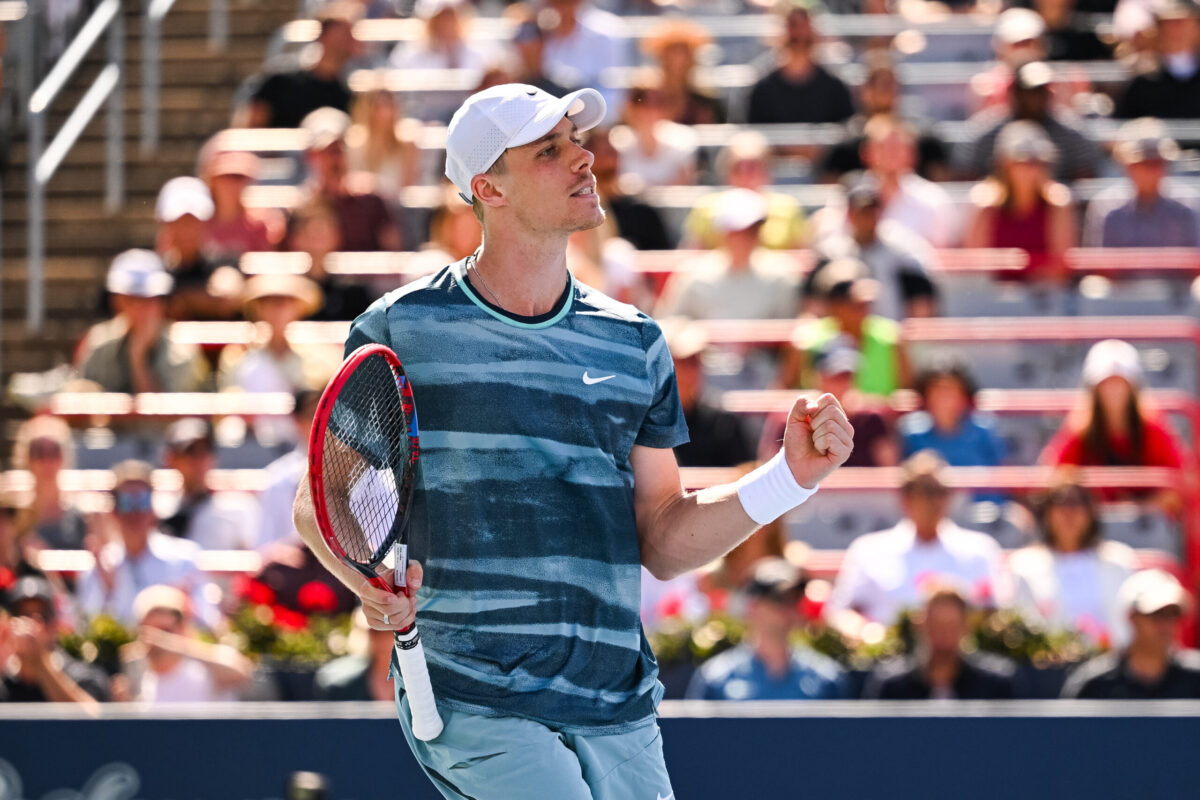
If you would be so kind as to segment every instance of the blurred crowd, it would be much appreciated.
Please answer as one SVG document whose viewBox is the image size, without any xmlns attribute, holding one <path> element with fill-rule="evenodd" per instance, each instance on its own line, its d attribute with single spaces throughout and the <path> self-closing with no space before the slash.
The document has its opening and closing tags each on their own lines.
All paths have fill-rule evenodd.
<svg viewBox="0 0 1200 800">
<path fill-rule="evenodd" d="M 938 253 L 953 248 L 1017 248 L 1028 258 L 990 285 L 1071 286 L 1066 254 L 1074 247 L 1200 247 L 1199 197 L 1171 176 L 1195 160 L 1163 121 L 1200 119 L 1200 10 L 1189 0 L 1035 0 L 1030 8 L 967 2 L 782 3 L 769 8 L 732 0 L 698 0 L 673 6 L 569 0 L 474 6 L 467 0 L 418 0 L 409 15 L 389 0 L 357 0 L 313 8 L 314 40 L 280 55 L 242 91 L 229 128 L 297 129 L 301 174 L 287 203 L 258 202 L 252 190 L 278 184 L 273 160 L 224 130 L 200 149 L 195 173 L 167 180 L 156 199 L 154 243 L 113 255 L 103 290 L 104 316 L 78 343 L 66 392 L 292 394 L 293 413 L 225 417 L 78 419 L 45 414 L 45 397 L 12 439 L 12 490 L 0 496 L 0 700 L 163 701 L 288 697 L 264 659 L 249 657 L 246 607 L 266 609 L 263 624 L 302 629 L 317 617 L 354 612 L 353 600 L 302 546 L 290 518 L 318 393 L 342 357 L 338 347 L 300 346 L 288 335 L 298 322 L 348 322 L 388 289 L 473 253 L 482 235 L 469 205 L 442 184 L 440 152 L 427 144 L 457 106 L 461 92 L 397 92 L 394 79 L 482 87 L 517 81 L 558 93 L 588 85 L 603 89 L 610 119 L 585 136 L 607 222 L 571 238 L 568 259 L 576 277 L 658 318 L 666 333 L 692 441 L 676 450 L 681 466 L 744 470 L 777 450 L 785 417 L 732 411 L 721 396 L 737 388 L 832 392 L 846 407 L 856 431 L 851 467 L 897 468 L 898 501 L 888 528 L 853 539 L 830 570 L 782 524 L 765 528 L 720 562 L 666 585 L 644 580 L 643 619 L 649 632 L 670 621 L 731 612 L 746 624 L 744 639 L 693 671 L 683 693 L 695 698 L 1001 698 L 1027 695 L 1010 662 L 975 652 L 969 619 L 1011 611 L 1043 630 L 1068 634 L 1097 656 L 1075 670 L 1060 691 L 1070 697 L 1200 697 L 1200 662 L 1178 645 L 1191 601 L 1176 552 L 1162 570 L 1105 533 L 1105 508 L 1122 506 L 1184 528 L 1194 447 L 1151 401 L 1143 352 L 1118 337 L 1094 343 L 1079 370 L 1076 404 L 1034 458 L 1015 455 L 993 416 L 979 409 L 979 365 L 950 348 L 914 353 L 903 335 L 905 320 L 940 316 L 947 296 Z M 837 41 L 828 22 L 843 13 L 906 15 L 917 23 L 990 14 L 992 60 L 968 63 L 971 104 L 961 140 L 947 142 L 905 93 L 903 48 L 886 38 Z M 386 699 L 390 639 L 355 619 L 307 691 L 331 699 Z M 725 91 L 719 42 L 692 17 L 738 12 L 774 21 L 779 34 L 743 63 L 756 77 L 741 91 Z M 848 678 L 844 666 L 798 643 L 798 631 L 830 630 L 851 646 L 876 643 L 898 622 L 913 625 L 909 651 Z M 106 435 L 140 441 L 140 458 L 109 461 L 102 488 L 75 492 L 63 475 Z M 709 321 L 797 321 L 793 341 L 771 346 L 709 341 Z M 1052 482 L 1024 490 L 956 482 L 954 469 L 1035 465 L 1057 468 Z M 265 453 L 256 490 L 213 484 L 223 457 L 253 444 Z M 244 341 L 219 346 L 172 335 L 177 322 L 255 322 Z M 103 616 L 131 634 L 112 657 L 62 643 Z M 355 37 L 361 21 L 403 16 L 419 22 L 419 36 L 386 46 Z M 1076 472 L 1091 467 L 1161 467 L 1157 485 L 1095 485 Z M 957 510 L 987 506 L 1017 529 L 1020 542 L 1007 550 Z M 638 268 L 638 251 L 690 251 L 664 280 Z M 822 144 L 772 140 L 785 123 L 834 125 Z M 1103 61 L 1124 66 L 1129 79 L 1098 87 L 1074 64 Z M 359 268 L 347 253 L 407 253 L 403 271 Z M 679 221 L 662 212 L 666 192 L 707 186 Z M 788 185 L 828 184 L 825 206 L 805 209 Z M 507 37 L 471 36 L 488 14 L 507 22 Z M 740 126 L 714 151 L 701 135 L 726 122 Z M 661 15 L 652 29 L 635 36 L 624 15 Z M 1079 188 L 1094 176 L 1113 179 L 1082 203 Z M 946 181 L 972 181 L 967 201 L 951 197 Z M 1115 134 L 1098 139 L 1096 122 L 1113 118 Z M 441 202 L 406 203 L 423 186 Z M 264 252 L 282 269 L 249 267 Z"/>
</svg>

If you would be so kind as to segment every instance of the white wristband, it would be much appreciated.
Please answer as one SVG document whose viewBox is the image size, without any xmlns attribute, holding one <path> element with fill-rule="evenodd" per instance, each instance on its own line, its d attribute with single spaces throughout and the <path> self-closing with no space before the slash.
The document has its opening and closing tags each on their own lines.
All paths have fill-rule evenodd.
<svg viewBox="0 0 1200 800">
<path fill-rule="evenodd" d="M 802 503 L 817 492 L 818 487 L 809 489 L 798 484 L 784 457 L 782 448 L 774 457 L 743 477 L 735 483 L 739 499 L 748 516 L 760 525 L 768 524 Z"/>
</svg>

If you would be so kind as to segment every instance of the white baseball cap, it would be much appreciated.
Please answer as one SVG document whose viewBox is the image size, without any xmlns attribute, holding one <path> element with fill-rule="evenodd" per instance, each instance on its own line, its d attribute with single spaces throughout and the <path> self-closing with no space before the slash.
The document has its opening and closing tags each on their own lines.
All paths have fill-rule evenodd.
<svg viewBox="0 0 1200 800">
<path fill-rule="evenodd" d="M 1135 347 L 1127 342 L 1115 339 L 1108 339 L 1096 343 L 1088 352 L 1082 370 L 1082 382 L 1090 388 L 1113 376 L 1122 377 L 1135 387 L 1141 387 L 1144 377 L 1138 353 Z"/>
<path fill-rule="evenodd" d="M 1128 613 L 1152 614 L 1165 608 L 1176 606 L 1183 610 L 1188 609 L 1189 599 L 1187 592 L 1173 575 L 1161 569 L 1147 569 L 1135 573 L 1123 582 L 1118 592 L 1118 605 Z"/>
<path fill-rule="evenodd" d="M 998 42 L 1006 44 L 1012 44 L 1041 37 L 1045 31 L 1045 23 L 1041 16 L 1031 9 L 1023 8 L 1010 8 L 1001 13 L 997 18 L 994 34 L 994 39 Z"/>
<path fill-rule="evenodd" d="M 543 90 L 525 84 L 503 84 L 479 92 L 468 98 L 452 117 L 447 132 L 445 174 L 457 188 L 461 197 L 468 203 L 472 202 L 471 181 L 475 176 L 486 172 L 507 149 L 528 144 L 547 134 L 565 117 L 572 118 L 579 132 L 593 128 L 602 121 L 606 113 L 606 104 L 600 93 L 593 89 L 580 89 L 558 99 Z"/>
<path fill-rule="evenodd" d="M 768 206 L 766 200 L 760 192 L 742 188 L 735 188 L 726 191 L 718 198 L 712 220 L 715 227 L 722 233 L 728 233 L 746 230 L 752 226 L 765 221 L 768 215 Z"/>
<path fill-rule="evenodd" d="M 111 294 L 148 298 L 169 295 L 173 286 L 173 278 L 165 268 L 161 258 L 153 251 L 142 249 L 131 249 L 118 254 L 111 263 L 106 280 L 106 288 Z"/>
<path fill-rule="evenodd" d="M 212 199 L 208 187 L 203 181 L 195 177 L 185 176 L 171 179 L 164 184 L 158 195 L 156 203 L 156 219 L 161 222 L 172 222 L 185 215 L 189 214 L 202 221 L 210 220 L 215 212 Z"/>
</svg>

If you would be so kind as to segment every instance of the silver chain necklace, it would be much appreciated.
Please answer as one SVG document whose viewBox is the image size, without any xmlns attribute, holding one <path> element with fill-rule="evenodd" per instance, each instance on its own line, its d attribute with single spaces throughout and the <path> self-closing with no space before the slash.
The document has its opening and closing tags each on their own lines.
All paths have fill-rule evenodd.
<svg viewBox="0 0 1200 800">
<path fill-rule="evenodd" d="M 497 305 L 503 308 L 503 304 L 502 303 L 494 291 L 490 289 L 490 288 L 484 279 L 479 269 L 477 261 L 473 255 L 471 259 L 471 264 L 477 277 L 478 277 L 481 285 L 493 299 Z"/>
</svg>

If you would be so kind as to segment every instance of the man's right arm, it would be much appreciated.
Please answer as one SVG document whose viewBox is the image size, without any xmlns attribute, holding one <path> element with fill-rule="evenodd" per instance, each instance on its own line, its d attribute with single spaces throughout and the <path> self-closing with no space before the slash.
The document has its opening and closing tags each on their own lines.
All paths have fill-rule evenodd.
<svg viewBox="0 0 1200 800">
<path fill-rule="evenodd" d="M 415 621 L 415 603 L 407 594 L 389 592 L 372 585 L 361 573 L 345 564 L 331 552 L 320 532 L 312 499 L 309 479 L 307 471 L 300 482 L 293 509 L 293 520 L 296 528 L 305 544 L 332 575 L 361 599 L 369 627 L 378 630 L 403 630 Z M 414 596 L 422 581 L 422 567 L 414 561 L 409 564 L 406 579 L 410 593 Z"/>
</svg>

